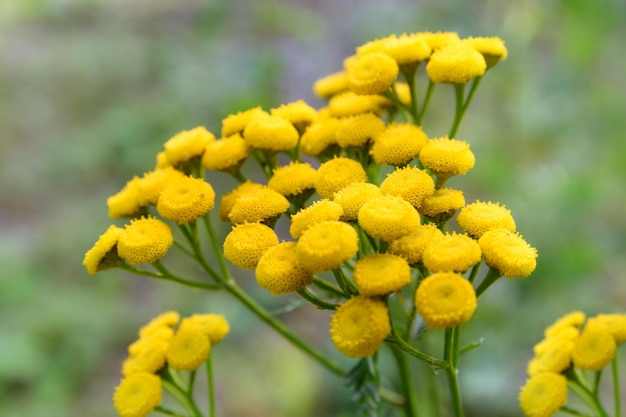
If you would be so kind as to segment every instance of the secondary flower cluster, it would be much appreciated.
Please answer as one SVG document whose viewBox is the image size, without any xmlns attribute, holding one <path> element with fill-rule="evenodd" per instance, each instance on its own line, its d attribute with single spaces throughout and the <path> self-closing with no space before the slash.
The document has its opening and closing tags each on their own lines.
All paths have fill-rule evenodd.
<svg viewBox="0 0 626 417">
<path fill-rule="evenodd" d="M 520 391 L 519 400 L 522 411 L 529 417 L 547 417 L 553 415 L 568 403 L 568 379 L 578 394 L 583 393 L 583 401 L 591 401 L 590 407 L 596 412 L 600 406 L 597 396 L 598 392 L 589 390 L 588 385 L 583 382 L 585 376 L 579 371 L 594 371 L 599 372 L 614 360 L 617 347 L 626 340 L 626 314 L 602 314 L 587 318 L 583 312 L 575 311 L 563 316 L 545 329 L 544 338 L 533 347 L 534 357 L 530 360 L 527 370 L 529 378 Z"/>
</svg>

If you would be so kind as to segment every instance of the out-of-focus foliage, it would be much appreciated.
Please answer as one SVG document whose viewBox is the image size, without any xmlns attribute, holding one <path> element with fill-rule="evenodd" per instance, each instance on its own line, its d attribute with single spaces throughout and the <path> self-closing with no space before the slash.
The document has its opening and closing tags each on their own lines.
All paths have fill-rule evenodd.
<svg viewBox="0 0 626 417">
<path fill-rule="evenodd" d="M 424 1 L 253 1 L 93 0 L 89 1 L 3 0 L 0 4 L 0 332 L 0 402 L 3 416 L 113 416 L 110 397 L 119 379 L 119 365 L 138 327 L 161 310 L 176 309 L 185 314 L 208 311 L 226 313 L 234 332 L 215 352 L 219 407 L 223 415 L 337 415 L 345 406 L 347 390 L 223 295 L 216 297 L 111 271 L 90 278 L 80 264 L 84 252 L 107 226 L 105 200 L 133 176 L 151 169 L 163 142 L 180 130 L 202 125 L 219 134 L 220 120 L 228 114 L 259 104 L 267 108 L 302 98 L 317 106 L 310 85 L 318 78 L 339 69 L 343 58 L 362 42 L 388 34 L 426 30 L 455 30 L 462 35 L 497 35 L 505 39 L 510 56 L 485 78 L 457 136 L 470 142 L 478 163 L 463 185 L 468 203 L 476 199 L 499 201 L 511 209 L 526 238 L 540 251 L 538 270 L 516 285 L 503 281 L 481 300 L 476 319 L 462 331 L 467 340 L 485 337 L 484 345 L 463 358 L 461 382 L 471 415 L 496 416 L 519 415 L 516 399 L 526 362 L 545 325 L 567 310 L 582 309 L 591 314 L 615 311 L 626 307 L 626 216 L 624 116 L 626 105 L 625 2 L 617 0 L 428 2 Z M 304 337 L 333 352 L 327 336 L 328 315 L 304 308 L 282 316 Z M 439 86 L 431 110 L 438 124 L 424 128 L 432 136 L 444 135 L 453 101 L 452 89 Z M 288 300 L 270 297 L 250 286 L 266 305 L 284 306 Z"/>
</svg>

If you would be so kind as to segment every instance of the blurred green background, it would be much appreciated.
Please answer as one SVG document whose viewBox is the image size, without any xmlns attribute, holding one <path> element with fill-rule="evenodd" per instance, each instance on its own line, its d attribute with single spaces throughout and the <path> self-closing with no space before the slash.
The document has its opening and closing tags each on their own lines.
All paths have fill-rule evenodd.
<svg viewBox="0 0 626 417">
<path fill-rule="evenodd" d="M 473 171 L 450 184 L 465 190 L 467 200 L 497 200 L 511 209 L 525 238 L 539 249 L 539 266 L 531 278 L 499 283 L 482 298 L 476 315 L 463 334 L 469 340 L 485 337 L 484 345 L 463 359 L 461 378 L 469 416 L 519 416 L 516 398 L 533 345 L 542 337 L 543 328 L 563 313 L 577 309 L 590 313 L 624 311 L 626 304 L 626 163 L 626 50 L 626 3 L 620 0 L 425 1 L 321 0 L 280 1 L 68 0 L 3 0 L 0 4 L 0 352 L 0 415 L 11 417 L 114 417 L 111 400 L 127 344 L 134 339 L 138 327 L 163 310 L 224 313 L 233 325 L 233 332 L 215 351 L 220 416 L 337 416 L 349 409 L 347 388 L 288 345 L 226 295 L 209 295 L 112 271 L 89 277 L 80 263 L 84 253 L 109 224 L 105 200 L 133 176 L 151 169 L 164 141 L 180 130 L 202 125 L 218 134 L 223 116 L 258 104 L 268 108 L 299 98 L 321 107 L 310 91 L 314 80 L 339 69 L 343 58 L 365 41 L 391 33 L 452 30 L 463 36 L 502 36 L 510 56 L 486 76 L 457 136 L 470 142 L 478 161 Z M 305 308 L 282 316 L 297 332 L 346 364 L 327 339 L 328 315 Z M 431 136 L 443 135 L 452 112 L 452 90 L 441 87 L 431 110 L 432 127 L 424 126 Z M 290 302 L 282 297 L 271 298 L 250 284 L 251 292 L 272 309 Z M 248 274 L 239 280 L 254 282 Z"/>
</svg>

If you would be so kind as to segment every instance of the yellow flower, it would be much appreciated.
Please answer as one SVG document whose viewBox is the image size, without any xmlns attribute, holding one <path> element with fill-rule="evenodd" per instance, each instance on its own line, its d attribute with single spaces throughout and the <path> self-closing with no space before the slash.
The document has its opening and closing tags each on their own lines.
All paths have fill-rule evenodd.
<svg viewBox="0 0 626 417">
<path fill-rule="evenodd" d="M 92 275 L 101 270 L 108 269 L 110 266 L 107 261 L 108 256 L 114 255 L 116 254 L 115 249 L 119 239 L 123 232 L 123 229 L 111 225 L 98 239 L 92 248 L 87 251 L 84 256 L 83 263 L 88 273 Z"/>
<path fill-rule="evenodd" d="M 399 68 L 397 62 L 389 56 L 383 53 L 371 53 L 369 54 L 361 55 L 350 61 L 346 68 L 346 72 L 348 77 L 348 83 L 350 90 L 360 95 L 365 95 L 378 94 L 387 91 L 398 76 Z"/>
<path fill-rule="evenodd" d="M 331 319 L 330 330 L 331 338 L 337 349 L 345 355 L 352 358 L 370 356 L 376 352 L 391 330 L 389 322 L 389 312 L 385 303 L 379 299 L 360 296 L 356 296 L 340 305 Z"/>
<path fill-rule="evenodd" d="M 508 54 L 503 40 L 497 36 L 495 37 L 469 37 L 461 41 L 471 46 L 483 55 L 487 65 L 487 69 L 491 68 L 499 62 L 506 59 Z"/>
<path fill-rule="evenodd" d="M 371 236 L 382 240 L 386 242 L 390 242 L 401 238 L 414 232 L 420 225 L 420 216 L 413 206 L 401 197 L 387 195 L 383 195 L 364 203 L 358 213 L 358 223 L 365 232 Z"/>
<path fill-rule="evenodd" d="M 166 153 L 164 152 L 166 151 L 162 151 L 158 153 L 157 152 L 156 159 L 155 169 L 159 169 L 169 167 L 171 167 L 171 163 L 170 163 Z"/>
<path fill-rule="evenodd" d="M 581 369 L 598 371 L 611 362 L 615 355 L 616 349 L 616 342 L 611 333 L 606 330 L 597 327 L 586 328 L 575 341 L 572 353 L 572 358 L 574 365 Z"/>
<path fill-rule="evenodd" d="M 294 148 L 298 144 L 299 134 L 295 127 L 287 120 L 281 117 L 261 114 L 253 118 L 248 124 L 243 132 L 243 136 L 247 143 L 255 148 L 271 151 L 282 151 Z"/>
<path fill-rule="evenodd" d="M 271 115 L 281 117 L 287 120 L 297 128 L 303 128 L 309 125 L 315 121 L 318 115 L 315 109 L 302 100 L 297 101 L 282 105 L 269 111 Z"/>
<path fill-rule="evenodd" d="M 396 168 L 394 172 L 390 173 L 380 185 L 380 189 L 384 195 L 392 195 L 401 197 L 418 209 L 420 207 L 424 198 L 432 194 L 435 190 L 435 185 L 433 179 L 427 172 L 416 167 L 407 166 L 403 168 Z"/>
<path fill-rule="evenodd" d="M 622 314 L 600 314 L 596 316 L 589 318 L 586 325 L 586 329 L 595 328 L 605 330 L 613 336 L 618 345 L 626 341 L 626 315 Z"/>
<path fill-rule="evenodd" d="M 134 265 L 141 264 L 150 264 L 155 262 L 164 256 L 172 245 L 174 241 L 171 228 L 165 223 L 153 217 L 131 220 L 130 224 L 126 225 L 124 230 L 119 239 L 117 246 L 118 255 L 129 263 Z"/>
<path fill-rule="evenodd" d="M 296 246 L 296 250 L 297 258 L 303 267 L 314 272 L 322 272 L 331 270 L 337 268 L 344 262 L 352 258 L 356 253 L 358 249 L 358 238 L 357 233 L 354 228 L 345 223 L 337 221 L 325 221 L 313 225 L 303 232 Z"/>
<path fill-rule="evenodd" d="M 288 200 L 281 194 L 267 187 L 263 187 L 243 194 L 237 199 L 229 214 L 230 221 L 235 224 L 247 222 L 253 223 L 260 222 L 270 219 L 283 213 L 289 208 L 290 204 Z"/>
<path fill-rule="evenodd" d="M 367 175 L 364 169 L 360 163 L 351 159 L 343 157 L 337 157 L 324 163 L 318 168 L 317 177 L 315 181 L 315 188 L 318 194 L 323 198 L 333 199 L 334 193 L 353 183 L 366 181 Z"/>
<path fill-rule="evenodd" d="M 339 119 L 331 117 L 322 120 L 318 120 L 308 127 L 302 136 L 300 144 L 300 148 L 305 155 L 312 156 L 317 156 L 330 146 L 336 143 L 336 132 L 339 125 Z"/>
<path fill-rule="evenodd" d="M 461 209 L 456 219 L 457 223 L 461 230 L 476 238 L 480 238 L 485 232 L 495 229 L 503 229 L 512 232 L 516 232 L 516 223 L 510 211 L 505 207 L 497 203 L 476 201 L 476 202 L 469 204 Z"/>
<path fill-rule="evenodd" d="M 228 193 L 224 194 L 221 198 L 220 203 L 220 210 L 219 214 L 220 220 L 224 221 L 229 221 L 229 215 L 232 209 L 239 198 L 244 195 L 248 194 L 253 191 L 261 189 L 265 187 L 264 185 L 252 182 L 248 180 L 249 181 L 244 182 Z"/>
<path fill-rule="evenodd" d="M 400 256 L 406 259 L 409 264 L 416 264 L 422 260 L 423 253 L 426 247 L 438 239 L 443 238 L 443 232 L 433 224 L 428 224 L 426 225 L 421 225 L 410 234 L 399 239 L 392 241 L 388 247 L 388 251 L 393 254 Z"/>
<path fill-rule="evenodd" d="M 415 307 L 430 329 L 440 329 L 457 326 L 468 321 L 475 311 L 477 305 L 475 292 L 470 282 L 457 273 L 443 272 L 432 274 L 420 282 L 415 297 Z"/>
<path fill-rule="evenodd" d="M 423 264 L 432 272 L 457 272 L 461 273 L 466 271 L 471 267 L 481 261 L 481 250 L 479 244 L 469 236 L 453 232 L 452 234 L 445 234 L 442 238 L 435 241 L 426 247 L 423 253 Z"/>
<path fill-rule="evenodd" d="M 415 34 L 422 37 L 423 37 L 430 46 L 434 52 L 435 51 L 447 46 L 460 42 L 460 38 L 457 32 L 419 32 Z"/>
<path fill-rule="evenodd" d="M 482 251 L 485 261 L 489 266 L 499 270 L 502 275 L 508 278 L 525 277 L 529 276 L 534 270 L 536 266 L 537 251 L 524 240 L 522 236 L 504 229 L 494 229 L 486 232 L 482 235 L 478 241 Z"/>
<path fill-rule="evenodd" d="M 259 286 L 269 291 L 273 295 L 283 294 L 295 292 L 309 285 L 313 280 L 313 272 L 303 267 L 299 261 L 296 252 L 296 242 L 282 242 L 277 245 L 272 247 L 265 252 L 259 261 L 256 270 L 256 280 Z"/>
<path fill-rule="evenodd" d="M 465 206 L 465 199 L 462 191 L 448 188 L 443 188 L 437 190 L 432 194 L 424 198 L 419 208 L 420 213 L 432 219 L 438 218 L 440 215 L 445 220 L 451 217 L 459 209 Z"/>
<path fill-rule="evenodd" d="M 283 166 L 275 169 L 272 176 L 267 183 L 268 187 L 285 196 L 296 195 L 300 194 L 305 191 L 314 189 L 314 183 L 317 172 L 309 163 L 303 162 L 296 162 L 292 161 L 289 165 Z"/>
<path fill-rule="evenodd" d="M 547 338 L 551 338 L 558 335 L 565 329 L 569 328 L 573 328 L 577 329 L 584 323 L 585 319 L 585 314 L 581 311 L 575 311 L 568 313 L 558 319 L 544 330 L 544 336 Z"/>
<path fill-rule="evenodd" d="M 414 64 L 428 59 L 431 53 L 431 47 L 428 43 L 423 35 L 418 33 L 406 34 L 406 33 L 399 36 L 391 35 L 385 38 L 369 42 L 357 48 L 357 55 L 367 54 L 374 52 L 381 52 L 391 57 L 400 65 Z"/>
<path fill-rule="evenodd" d="M 212 314 L 194 314 L 184 319 L 181 323 L 180 329 L 183 329 L 187 327 L 192 327 L 196 328 L 206 335 L 210 342 L 211 346 L 213 346 L 220 342 L 230 331 L 230 327 L 228 322 L 223 315 L 210 313 Z"/>
<path fill-rule="evenodd" d="M 137 373 L 124 378 L 116 388 L 113 398 L 114 406 L 116 410 L 121 417 L 142 417 L 146 416 L 157 406 L 161 403 L 162 397 L 162 389 L 160 377 L 147 373 Z"/>
<path fill-rule="evenodd" d="M 578 331 L 571 328 L 575 331 L 573 336 L 564 333 L 560 336 L 546 339 L 536 346 L 537 351 L 534 358 L 529 361 L 527 372 L 530 377 L 541 373 L 549 372 L 560 373 L 567 369 L 571 364 L 572 360 L 572 353 L 574 346 L 574 339 L 577 337 Z"/>
<path fill-rule="evenodd" d="M 362 258 L 355 263 L 353 273 L 354 281 L 360 294 L 366 296 L 386 295 L 400 290 L 411 281 L 411 273 L 410 268 L 407 262 L 404 258 L 388 253 L 379 253 Z"/>
<path fill-rule="evenodd" d="M 409 87 L 406 82 L 401 82 L 397 81 L 394 85 L 394 89 L 400 101 L 405 105 L 410 106 L 412 101 L 411 92 Z"/>
<path fill-rule="evenodd" d="M 291 236 L 295 239 L 299 238 L 305 230 L 309 228 L 311 225 L 325 221 L 335 221 L 339 220 L 343 212 L 342 206 L 335 202 L 325 199 L 314 201 L 311 205 L 300 210 L 295 214 L 291 216 L 291 225 L 289 231 Z"/>
<path fill-rule="evenodd" d="M 334 201 L 343 207 L 343 213 L 340 220 L 345 221 L 349 221 L 356 220 L 360 209 L 365 203 L 377 197 L 382 196 L 382 193 L 379 187 L 374 184 L 363 182 L 359 182 L 346 186 L 334 194 Z"/>
<path fill-rule="evenodd" d="M 205 127 L 200 126 L 193 129 L 179 132 L 164 144 L 165 152 L 170 163 L 173 165 L 188 161 L 196 157 L 201 157 L 207 145 L 215 140 L 214 136 L 211 132 L 207 131 Z"/>
<path fill-rule="evenodd" d="M 202 164 L 206 169 L 211 170 L 227 171 L 233 167 L 237 167 L 248 157 L 253 148 L 237 133 L 225 138 L 211 142 L 206 148 L 202 160 Z"/>
<path fill-rule="evenodd" d="M 195 178 L 184 176 L 179 178 L 173 179 L 164 187 L 159 197 L 156 208 L 159 215 L 178 224 L 184 224 L 189 223 L 207 214 L 214 206 L 215 193 L 211 185 L 201 178 Z"/>
<path fill-rule="evenodd" d="M 128 181 L 124 187 L 117 193 L 107 199 L 107 204 L 109 217 L 112 219 L 123 217 L 131 217 L 136 215 L 141 212 L 142 207 L 140 204 L 142 188 L 141 187 L 141 182 L 138 177 L 134 177 L 132 180 Z"/>
<path fill-rule="evenodd" d="M 200 329 L 194 326 L 187 326 L 178 330 L 170 342 L 166 355 L 167 362 L 171 368 L 177 369 L 191 371 L 196 369 L 208 359 L 211 347 L 209 339 L 205 333 Z"/>
<path fill-rule="evenodd" d="M 475 158 L 467 142 L 445 137 L 442 138 L 432 139 L 420 150 L 419 159 L 421 163 L 439 177 L 446 178 L 456 175 L 464 175 L 475 165 Z"/>
<path fill-rule="evenodd" d="M 143 175 L 143 177 L 139 180 L 140 190 L 138 201 L 140 206 L 156 205 L 159 197 L 165 185 L 174 180 L 185 177 L 186 175 L 170 166 L 168 166 L 160 169 L 156 169 Z"/>
<path fill-rule="evenodd" d="M 350 90 L 346 92 L 340 93 L 330 98 L 328 105 L 331 114 L 336 117 L 343 117 L 355 115 L 368 112 L 378 113 L 386 102 L 387 100 L 383 97 L 376 95 L 358 95 Z"/>
<path fill-rule="evenodd" d="M 127 350 L 131 357 L 137 356 L 141 353 L 150 348 L 156 344 L 160 344 L 163 342 L 168 342 L 173 337 L 174 333 L 171 327 L 165 326 L 160 327 L 156 328 L 146 336 L 141 336 L 135 341 L 128 346 Z"/>
<path fill-rule="evenodd" d="M 313 86 L 313 91 L 315 95 L 321 98 L 328 98 L 342 92 L 348 90 L 348 78 L 345 71 L 340 71 L 328 75 L 316 81 Z"/>
<path fill-rule="evenodd" d="M 140 328 L 139 333 L 140 337 L 144 338 L 150 336 L 154 332 L 164 327 L 173 328 L 180 321 L 180 316 L 178 312 L 174 311 L 168 311 L 157 316 L 150 320 L 147 324 Z"/>
<path fill-rule="evenodd" d="M 486 70 L 486 62 L 482 55 L 474 48 L 466 44 L 459 42 L 450 45 L 436 51 L 432 54 L 426 68 L 427 73 L 430 79 L 436 83 L 441 83 L 464 84 L 473 79 L 483 75 Z"/>
<path fill-rule="evenodd" d="M 411 124 L 401 123 L 394 123 L 389 125 L 386 129 L 374 137 L 374 143 L 370 152 L 376 163 L 381 164 L 402 165 L 408 162 L 417 156 L 428 141 L 427 135 L 418 127 Z"/>
<path fill-rule="evenodd" d="M 260 115 L 267 115 L 267 113 L 261 109 L 262 108 L 258 106 L 235 114 L 228 115 L 222 122 L 221 136 L 225 138 L 238 133 L 241 134 L 245 129 L 252 119 Z"/>
<path fill-rule="evenodd" d="M 145 343 L 137 349 L 137 353 L 131 355 L 122 363 L 122 374 L 125 376 L 129 376 L 133 374 L 146 372 L 152 374 L 156 373 L 165 366 L 165 354 L 169 345 L 169 339 L 165 338 L 162 339 L 154 337 L 149 342 Z"/>
<path fill-rule="evenodd" d="M 373 113 L 364 113 L 359 115 L 348 117 L 342 119 L 336 132 L 336 142 L 342 147 L 356 146 L 356 147 L 365 145 L 373 136 L 383 131 L 385 127 L 385 122 Z"/>
<path fill-rule="evenodd" d="M 520 390 L 519 398 L 520 408 L 527 417 L 549 417 L 557 413 L 560 408 L 567 403 L 567 397 L 568 389 L 566 377 L 556 373 L 542 373 L 531 377 Z"/>
<path fill-rule="evenodd" d="M 245 223 L 234 226 L 229 234 L 225 238 L 223 246 L 224 248 L 224 257 L 232 263 L 242 269 L 255 269 L 263 253 L 271 247 L 279 243 L 278 238 L 274 230 L 267 226 L 260 223 Z"/>
</svg>

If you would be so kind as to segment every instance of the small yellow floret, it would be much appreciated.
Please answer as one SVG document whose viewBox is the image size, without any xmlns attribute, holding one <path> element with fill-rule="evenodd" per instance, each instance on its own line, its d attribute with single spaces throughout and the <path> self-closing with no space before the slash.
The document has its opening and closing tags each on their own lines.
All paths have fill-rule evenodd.
<svg viewBox="0 0 626 417">
<path fill-rule="evenodd" d="M 475 311 L 477 305 L 475 292 L 470 282 L 457 273 L 444 272 L 433 274 L 421 281 L 415 294 L 415 307 L 430 329 L 440 329 L 457 326 L 468 321 Z"/>
<path fill-rule="evenodd" d="M 128 346 L 127 350 L 131 358 L 135 358 L 147 350 L 164 342 L 169 343 L 174 334 L 174 332 L 171 327 L 165 326 L 156 328 L 146 336 L 141 336 Z M 130 373 L 125 373 L 123 374 L 127 375 Z M 149 371 L 144 369 L 143 371 Z"/>
<path fill-rule="evenodd" d="M 508 278 L 525 277 L 529 276 L 534 270 L 536 266 L 537 251 L 524 240 L 522 236 L 504 229 L 494 229 L 484 233 L 478 241 L 482 251 L 485 261 L 489 266 L 499 270 L 502 275 Z"/>
<path fill-rule="evenodd" d="M 365 257 L 356 262 L 354 266 L 353 277 L 360 295 L 371 296 L 386 295 L 400 290 L 411 281 L 411 271 L 408 263 L 404 258 L 388 253 L 380 253 Z"/>
<path fill-rule="evenodd" d="M 334 202 L 338 203 L 343 209 L 343 213 L 340 220 L 345 221 L 352 221 L 357 219 L 358 213 L 362 206 L 367 202 L 377 197 L 382 196 L 382 192 L 379 187 L 372 183 L 358 182 L 345 187 L 334 194 Z"/>
<path fill-rule="evenodd" d="M 239 198 L 244 195 L 248 194 L 253 191 L 262 189 L 266 186 L 258 183 L 254 183 L 249 180 L 244 182 L 228 193 L 224 194 L 221 198 L 220 203 L 220 209 L 219 214 L 220 220 L 225 221 L 223 222 L 229 221 L 229 214 Z"/>
<path fill-rule="evenodd" d="M 258 106 L 235 114 L 229 115 L 222 120 L 221 136 L 225 138 L 238 133 L 242 133 L 250 121 L 254 118 L 260 115 L 267 114 L 261 107 Z"/>
<path fill-rule="evenodd" d="M 132 220 L 130 224 L 126 225 L 124 231 L 119 238 L 117 246 L 118 255 L 129 263 L 134 265 L 141 264 L 150 264 L 155 262 L 164 256 L 172 245 L 174 241 L 172 231 L 168 225 L 162 221 L 152 217 L 143 218 Z"/>
<path fill-rule="evenodd" d="M 333 96 L 329 101 L 328 106 L 332 116 L 339 117 L 343 117 L 355 115 L 368 112 L 378 113 L 387 102 L 387 99 L 378 95 L 358 95 L 350 90 Z"/>
<path fill-rule="evenodd" d="M 297 101 L 279 106 L 270 110 L 270 115 L 282 117 L 287 120 L 297 128 L 301 129 L 309 125 L 315 121 L 318 115 L 315 109 L 302 100 Z"/>
<path fill-rule="evenodd" d="M 206 169 L 211 170 L 227 171 L 240 165 L 248 156 L 252 152 L 252 147 L 244 140 L 240 134 L 232 134 L 234 135 L 212 142 L 206 148 L 202 160 L 202 164 Z"/>
<path fill-rule="evenodd" d="M 476 238 L 480 238 L 485 232 L 495 229 L 503 229 L 512 232 L 516 232 L 516 223 L 510 211 L 505 207 L 497 203 L 477 201 L 467 205 L 461 209 L 456 219 L 457 223 L 461 230 Z"/>
<path fill-rule="evenodd" d="M 313 86 L 313 91 L 315 95 L 321 98 L 328 98 L 332 96 L 345 91 L 348 90 L 348 78 L 345 71 L 340 71 L 328 75 L 316 81 Z"/>
<path fill-rule="evenodd" d="M 118 414 L 122 417 L 142 417 L 146 416 L 157 406 L 161 403 L 162 397 L 162 389 L 161 380 L 158 376 L 147 373 L 137 373 L 124 378 L 116 388 L 113 398 L 114 406 Z"/>
<path fill-rule="evenodd" d="M 435 190 L 435 184 L 432 178 L 427 172 L 416 167 L 409 166 L 402 168 L 396 168 L 394 172 L 390 173 L 380 185 L 380 189 L 384 195 L 392 195 L 401 197 L 415 207 L 419 209 L 424 198 L 432 194 Z"/>
<path fill-rule="evenodd" d="M 436 240 L 444 237 L 444 233 L 433 224 L 427 224 L 425 225 L 421 225 L 410 234 L 390 243 L 388 250 L 391 253 L 405 258 L 409 264 L 416 264 L 422 260 L 423 253 L 426 247 Z"/>
<path fill-rule="evenodd" d="M 561 336 L 545 339 L 535 346 L 536 354 L 528 363 L 527 372 L 529 376 L 533 376 L 542 373 L 548 372 L 561 373 L 571 365 L 572 359 L 572 353 L 574 346 L 574 340 L 578 334 L 577 330 L 570 328 L 574 331 L 571 337 L 569 332 L 564 332 Z"/>
<path fill-rule="evenodd" d="M 544 330 L 544 336 L 547 338 L 551 338 L 556 336 L 560 333 L 565 329 L 569 328 L 573 328 L 577 329 L 584 323 L 586 316 L 582 311 L 575 311 L 568 313 L 558 319 Z"/>
<path fill-rule="evenodd" d="M 560 408 L 567 403 L 567 396 L 568 392 L 567 379 L 562 375 L 555 373 L 542 373 L 533 376 L 526 381 L 525 385 L 521 388 L 519 396 L 519 401 L 521 409 L 527 417 L 549 417 L 557 413 Z"/>
<path fill-rule="evenodd" d="M 268 181 L 268 187 L 285 196 L 291 196 L 300 194 L 308 190 L 314 189 L 314 183 L 317 172 L 309 163 L 292 161 L 289 165 L 284 166 L 274 169 L 272 177 Z"/>
<path fill-rule="evenodd" d="M 584 370 L 589 370 L 598 371 L 605 367 L 614 358 L 617 344 L 614 337 L 607 330 L 595 327 L 586 328 L 574 342 L 574 347 L 572 353 L 572 360 L 575 366 Z"/>
<path fill-rule="evenodd" d="M 179 178 L 173 179 L 165 186 L 159 197 L 156 208 L 158 213 L 164 218 L 179 224 L 184 224 L 192 222 L 205 215 L 214 207 L 215 193 L 211 185 L 201 178 L 195 178 L 184 176 Z"/>
<path fill-rule="evenodd" d="M 265 252 L 259 261 L 256 270 L 256 280 L 259 286 L 269 291 L 273 295 L 283 294 L 295 292 L 309 285 L 313 280 L 313 272 L 303 267 L 299 261 L 296 252 L 296 242 L 282 242 L 277 245 L 272 247 Z"/>
<path fill-rule="evenodd" d="M 431 47 L 428 43 L 423 35 L 418 33 L 406 34 L 406 33 L 399 36 L 391 35 L 385 38 L 367 43 L 357 48 L 357 55 L 361 55 L 376 52 L 382 52 L 394 59 L 400 65 L 414 64 L 428 59 L 431 53 Z"/>
<path fill-rule="evenodd" d="M 336 142 L 342 147 L 347 147 L 352 146 L 356 147 L 365 145 L 371 138 L 385 129 L 385 122 L 373 113 L 366 113 L 349 117 L 342 119 L 336 132 Z"/>
<path fill-rule="evenodd" d="M 421 128 L 411 124 L 401 123 L 393 123 L 380 133 L 374 137 L 374 144 L 370 152 L 376 163 L 381 164 L 402 165 L 408 162 L 417 156 L 428 141 L 427 135 L 423 132 Z"/>
<path fill-rule="evenodd" d="M 243 132 L 243 136 L 247 143 L 255 148 L 271 151 L 282 151 L 294 148 L 298 144 L 299 134 L 296 128 L 287 120 L 281 117 L 261 114 L 252 119 L 248 124 Z"/>
<path fill-rule="evenodd" d="M 444 178 L 448 178 L 455 175 L 465 175 L 475 164 L 475 156 L 471 151 L 468 143 L 464 141 L 442 137 L 444 138 L 431 139 L 421 150 L 419 156 L 420 162 L 438 176 Z"/>
<path fill-rule="evenodd" d="M 145 372 L 155 374 L 166 365 L 165 353 L 169 344 L 169 338 L 164 338 L 150 337 L 151 340 L 145 340 L 145 344 L 132 346 L 135 353 L 131 353 L 129 357 L 123 362 L 121 371 L 122 375 L 127 376 L 138 373 Z"/>
<path fill-rule="evenodd" d="M 145 325 L 140 328 L 139 332 L 139 336 L 143 338 L 150 336 L 154 332 L 161 328 L 166 327 L 171 329 L 179 322 L 180 316 L 178 312 L 174 311 L 168 311 L 163 313 L 162 313 L 152 319 Z"/>
<path fill-rule="evenodd" d="M 487 65 L 487 69 L 491 68 L 499 62 L 507 58 L 508 53 L 503 40 L 497 36 L 495 37 L 469 37 L 461 41 L 471 46 L 481 53 L 485 59 Z"/>
<path fill-rule="evenodd" d="M 114 252 L 119 239 L 123 232 L 123 229 L 111 225 L 98 239 L 92 248 L 87 251 L 84 256 L 83 263 L 88 273 L 92 275 L 101 270 L 108 269 L 108 267 L 106 260 L 107 256 Z"/>
<path fill-rule="evenodd" d="M 229 323 L 223 315 L 209 313 L 211 314 L 194 314 L 184 319 L 181 323 L 180 329 L 188 327 L 194 327 L 206 335 L 209 339 L 211 346 L 213 346 L 220 342 L 229 333 L 230 329 Z"/>
<path fill-rule="evenodd" d="M 248 222 L 252 223 L 265 221 L 283 213 L 289 208 L 290 204 L 288 200 L 281 194 L 268 187 L 264 187 L 241 194 L 237 199 L 229 214 L 230 221 L 235 224 Z"/>
<path fill-rule="evenodd" d="M 465 199 L 462 191 L 448 188 L 443 188 L 437 190 L 432 194 L 424 198 L 420 207 L 418 208 L 420 213 L 430 218 L 437 218 L 441 216 L 445 219 L 449 218 L 459 209 L 465 206 Z"/>
<path fill-rule="evenodd" d="M 626 341 L 626 315 L 622 314 L 600 314 L 596 316 L 589 318 L 586 325 L 586 328 L 602 329 L 610 333 L 614 338 L 618 345 Z"/>
<path fill-rule="evenodd" d="M 135 176 L 132 180 L 128 181 L 120 191 L 107 199 L 108 214 L 111 219 L 115 219 L 121 217 L 131 217 L 138 214 L 142 208 L 141 202 L 142 198 L 141 180 Z"/>
<path fill-rule="evenodd" d="M 367 175 L 364 169 L 360 163 L 349 158 L 341 157 L 337 157 L 324 163 L 318 169 L 315 181 L 315 188 L 318 194 L 323 198 L 333 199 L 334 193 L 353 183 L 366 181 Z"/>
<path fill-rule="evenodd" d="M 337 309 L 331 320 L 330 329 L 331 338 L 337 349 L 345 355 L 352 358 L 370 356 L 376 352 L 391 330 L 389 322 L 389 312 L 385 303 L 379 299 L 360 296 L 356 296 L 341 304 Z"/>
<path fill-rule="evenodd" d="M 427 74 L 432 81 L 438 83 L 464 84 L 471 80 L 484 74 L 487 67 L 484 57 L 476 49 L 469 45 L 462 43 L 455 43 L 438 50 L 432 54 L 426 68 Z"/>
<path fill-rule="evenodd" d="M 255 269 L 263 253 L 271 247 L 279 243 L 278 238 L 273 229 L 261 223 L 244 223 L 233 227 L 231 231 L 225 238 L 223 246 L 224 248 L 224 257 L 232 263 L 242 269 Z"/>
<path fill-rule="evenodd" d="M 300 148 L 305 155 L 312 156 L 317 156 L 330 146 L 336 143 L 336 134 L 339 124 L 339 119 L 332 117 L 317 121 L 308 127 L 302 136 L 300 144 Z"/>
<path fill-rule="evenodd" d="M 186 326 L 179 329 L 171 340 L 166 355 L 167 362 L 170 367 L 181 370 L 192 371 L 196 369 L 204 363 L 209 356 L 211 345 L 208 337 L 201 329 L 193 326 Z"/>
<path fill-rule="evenodd" d="M 423 253 L 423 264 L 432 272 L 457 272 L 462 273 L 481 261 L 481 250 L 478 242 L 466 235 L 453 232 L 452 234 L 445 234 L 442 238 L 435 241 L 426 247 Z"/>
<path fill-rule="evenodd" d="M 346 72 L 348 77 L 348 83 L 350 90 L 360 95 L 365 95 L 378 94 L 387 91 L 398 76 L 399 68 L 397 62 L 389 56 L 383 53 L 371 53 L 369 54 L 361 55 L 350 61 L 346 68 Z"/>
<path fill-rule="evenodd" d="M 181 131 L 171 138 L 164 144 L 165 152 L 170 163 L 175 166 L 180 163 L 188 161 L 196 157 L 201 157 L 207 145 L 215 140 L 214 135 L 203 126 L 200 126 L 190 130 Z"/>
<path fill-rule="evenodd" d="M 394 241 L 410 234 L 419 228 L 420 224 L 420 216 L 414 207 L 404 199 L 400 197 L 389 195 L 384 195 L 366 202 L 359 211 L 358 216 L 358 223 L 365 232 L 371 236 L 382 240 L 388 242 Z"/>
<path fill-rule="evenodd" d="M 159 197 L 163 189 L 169 182 L 186 176 L 184 173 L 169 166 L 164 168 L 158 169 L 145 173 L 139 182 L 141 190 L 139 196 L 139 203 L 141 206 L 156 205 Z"/>
<path fill-rule="evenodd" d="M 311 205 L 300 210 L 295 214 L 291 216 L 291 225 L 289 231 L 291 236 L 295 239 L 299 238 L 305 230 L 314 224 L 324 221 L 338 221 L 343 213 L 343 209 L 342 206 L 335 202 L 325 199 L 314 201 Z"/>
<path fill-rule="evenodd" d="M 344 262 L 352 258 L 356 253 L 358 249 L 358 238 L 357 233 L 353 227 L 346 223 L 338 221 L 325 221 L 311 226 L 303 232 L 298 241 L 296 247 L 296 252 L 299 262 L 307 269 L 316 272 L 322 272 L 331 270 L 337 268 Z"/>
</svg>

